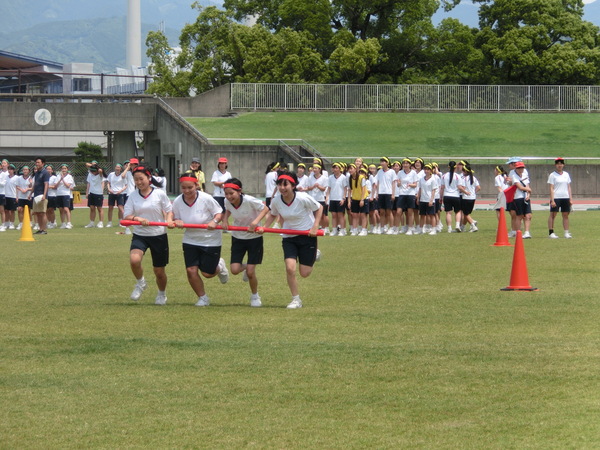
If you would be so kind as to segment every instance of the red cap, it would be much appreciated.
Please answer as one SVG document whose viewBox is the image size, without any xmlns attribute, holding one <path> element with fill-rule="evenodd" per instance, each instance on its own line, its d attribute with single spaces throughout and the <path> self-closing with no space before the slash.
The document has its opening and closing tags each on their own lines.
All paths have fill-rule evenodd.
<svg viewBox="0 0 600 450">
<path fill-rule="evenodd" d="M 129 160 L 130 164 L 139 164 L 139 160 L 136 158 L 132 158 Z"/>
<path fill-rule="evenodd" d="M 227 158 L 223 157 L 222 157 L 218 159 L 218 163 L 228 163 L 228 162 Z"/>
<path fill-rule="evenodd" d="M 557 157 L 555 160 L 555 164 L 559 162 L 565 163 L 564 162 L 564 158 L 560 157 Z"/>
<path fill-rule="evenodd" d="M 525 166 L 525 164 L 521 161 L 519 161 L 515 163 L 515 168 L 524 168 Z"/>
</svg>

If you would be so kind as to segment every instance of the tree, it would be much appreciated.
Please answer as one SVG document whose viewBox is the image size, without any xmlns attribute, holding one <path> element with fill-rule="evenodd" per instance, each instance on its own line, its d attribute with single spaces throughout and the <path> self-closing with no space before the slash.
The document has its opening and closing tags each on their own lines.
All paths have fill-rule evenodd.
<svg viewBox="0 0 600 450">
<path fill-rule="evenodd" d="M 93 143 L 83 141 L 78 143 L 78 147 L 74 151 L 75 156 L 74 161 L 85 162 L 96 161 L 100 162 L 105 160 L 103 155 L 101 146 Z"/>
<path fill-rule="evenodd" d="M 188 96 L 190 86 L 189 73 L 180 70 L 176 63 L 175 50 L 169 46 L 167 38 L 161 31 L 150 31 L 146 39 L 147 55 L 152 62 L 149 66 L 149 74 L 154 76 L 154 81 L 148 88 L 147 93 L 152 94 L 157 94 L 161 96 L 174 96 L 181 97 Z"/>
<path fill-rule="evenodd" d="M 350 45 L 345 45 L 339 44 L 331 55 L 330 60 L 331 69 L 334 73 L 334 82 L 358 83 L 364 83 L 371 74 L 372 68 L 385 57 L 381 53 L 381 46 L 378 40 L 373 37 L 364 41 L 359 40 Z"/>
</svg>

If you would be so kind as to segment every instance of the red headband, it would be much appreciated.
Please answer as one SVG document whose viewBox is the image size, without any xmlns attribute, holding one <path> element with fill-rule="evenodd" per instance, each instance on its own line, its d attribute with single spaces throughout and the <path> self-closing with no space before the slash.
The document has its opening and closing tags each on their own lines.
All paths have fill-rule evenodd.
<svg viewBox="0 0 600 450">
<path fill-rule="evenodd" d="M 230 188 L 236 190 L 241 190 L 241 187 L 238 185 L 234 183 L 225 183 L 223 186 L 223 188 Z"/>
<path fill-rule="evenodd" d="M 199 181 L 194 177 L 184 176 L 179 178 L 179 182 L 191 182 L 196 183 Z"/>
<path fill-rule="evenodd" d="M 146 167 L 142 166 L 137 166 L 133 171 L 134 173 L 138 172 L 142 172 L 148 176 L 149 177 L 153 176 L 152 175 L 152 173 Z"/>
<path fill-rule="evenodd" d="M 295 185 L 296 183 L 296 182 L 291 176 L 284 174 L 283 174 L 278 177 L 278 181 L 283 179 L 288 181 Z"/>
</svg>

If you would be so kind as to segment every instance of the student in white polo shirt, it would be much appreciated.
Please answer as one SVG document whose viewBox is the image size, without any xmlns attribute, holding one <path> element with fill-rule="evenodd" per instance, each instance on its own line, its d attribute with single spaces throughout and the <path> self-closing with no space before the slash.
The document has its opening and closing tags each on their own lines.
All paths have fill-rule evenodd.
<svg viewBox="0 0 600 450">
<path fill-rule="evenodd" d="M 205 224 L 207 229 L 195 228 L 186 228 L 183 236 L 182 243 L 187 277 L 188 281 L 198 298 L 195 306 L 202 307 L 209 306 L 210 300 L 206 293 L 204 283 L 200 275 L 208 279 L 218 276 L 221 283 L 228 283 L 229 274 L 224 260 L 221 256 L 222 232 L 214 229 L 222 220 L 223 210 L 220 204 L 210 195 L 197 189 L 199 180 L 191 174 L 185 174 L 179 178 L 180 187 L 182 194 L 177 197 L 173 203 L 172 217 L 177 227 L 182 227 L 186 224 Z"/>
<path fill-rule="evenodd" d="M 572 237 L 569 231 L 569 215 L 571 211 L 572 200 L 571 189 L 571 179 L 569 173 L 564 170 L 565 162 L 563 158 L 557 158 L 555 161 L 555 171 L 550 174 L 548 179 L 548 183 L 550 190 L 550 213 L 548 221 L 549 237 L 556 240 L 558 237 L 554 232 L 554 224 L 555 218 L 559 211 L 561 212 L 564 232 L 564 237 L 568 239 Z"/>
<path fill-rule="evenodd" d="M 147 288 L 142 265 L 142 260 L 147 249 L 151 249 L 152 263 L 158 289 L 154 304 L 161 305 L 166 304 L 167 298 L 166 294 L 167 278 L 165 268 L 169 261 L 169 249 L 167 233 L 164 226 L 149 226 L 149 222 L 163 222 L 167 219 L 170 228 L 174 227 L 171 214 L 172 206 L 165 192 L 156 188 L 157 182 L 152 176 L 152 171 L 150 167 L 139 165 L 133 171 L 133 179 L 137 188 L 130 196 L 125 206 L 124 213 L 124 219 L 138 221 L 142 224 L 133 226 L 133 232 L 130 250 L 130 267 L 136 279 L 136 284 L 130 298 L 135 301 L 139 300 L 143 292 Z"/>
<path fill-rule="evenodd" d="M 277 184 L 280 195 L 275 196 L 272 201 L 270 214 L 267 218 L 265 225 L 267 227 L 280 215 L 284 221 L 282 228 L 294 230 L 310 230 L 308 236 L 300 235 L 284 235 L 282 241 L 288 286 L 292 295 L 292 301 L 287 305 L 287 309 L 297 309 L 303 306 L 299 293 L 298 283 L 296 277 L 296 268 L 298 264 L 300 277 L 307 278 L 312 272 L 314 263 L 318 258 L 317 237 L 318 227 L 323 211 L 323 207 L 307 193 L 296 191 L 298 180 L 294 173 L 284 173 L 278 176 Z"/>
<path fill-rule="evenodd" d="M 251 307 L 258 307 L 262 305 L 258 290 L 258 280 L 256 276 L 256 265 L 261 264 L 263 257 L 263 236 L 254 232 L 257 226 L 270 210 L 261 200 L 243 193 L 241 180 L 235 178 L 227 179 L 223 186 L 225 194 L 225 212 L 222 224 L 223 229 L 228 229 L 229 217 L 233 218 L 233 226 L 248 227 L 250 231 L 231 231 L 232 240 L 230 265 L 231 273 L 235 275 L 244 272 L 243 280 L 249 283 L 251 292 L 250 303 Z M 243 260 L 247 253 L 247 261 L 244 265 Z"/>
</svg>

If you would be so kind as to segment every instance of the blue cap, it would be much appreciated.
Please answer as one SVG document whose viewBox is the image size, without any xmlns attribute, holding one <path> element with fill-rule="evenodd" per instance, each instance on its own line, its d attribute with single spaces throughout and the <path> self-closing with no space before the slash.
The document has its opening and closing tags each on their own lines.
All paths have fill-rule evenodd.
<svg viewBox="0 0 600 450">
<path fill-rule="evenodd" d="M 518 162 L 522 161 L 522 158 L 518 157 L 510 157 L 506 163 L 507 164 L 515 163 Z"/>
</svg>

